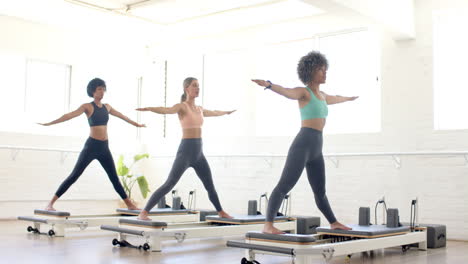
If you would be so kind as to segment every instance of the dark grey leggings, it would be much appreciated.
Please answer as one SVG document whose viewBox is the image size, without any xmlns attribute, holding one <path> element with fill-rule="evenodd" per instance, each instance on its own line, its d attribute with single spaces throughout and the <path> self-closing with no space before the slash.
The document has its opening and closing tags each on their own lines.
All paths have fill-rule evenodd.
<svg viewBox="0 0 468 264">
<path fill-rule="evenodd" d="M 192 138 L 190 139 L 182 139 L 181 143 L 177 152 L 176 158 L 173 165 L 166 182 L 153 193 L 144 209 L 149 212 L 158 202 L 163 196 L 170 192 L 180 179 L 182 175 L 189 167 L 193 167 L 193 168 L 203 184 L 208 193 L 209 199 L 218 212 L 222 210 L 217 193 L 214 186 L 211 171 L 202 150 L 202 138 Z"/>
<path fill-rule="evenodd" d="M 302 127 L 292 144 L 289 150 L 285 166 L 282 173 L 280 180 L 272 193 L 268 205 L 266 221 L 271 222 L 273 221 L 285 196 L 295 185 L 299 179 L 305 166 L 307 173 L 308 179 L 314 193 L 315 201 L 317 206 L 327 219 L 329 223 L 334 223 L 336 219 L 331 208 L 326 195 L 325 182 L 325 174 L 324 159 L 322 153 L 322 147 L 323 143 L 322 132 L 314 129 Z"/>
<path fill-rule="evenodd" d="M 94 159 L 98 160 L 106 172 L 116 191 L 122 199 L 126 199 L 127 195 L 124 190 L 119 180 L 116 170 L 114 161 L 111 153 L 108 147 L 108 140 L 103 141 L 99 140 L 89 137 L 85 144 L 83 149 L 80 154 L 73 170 L 71 173 L 60 186 L 56 192 L 56 195 L 59 197 L 63 195 L 73 183 L 75 183 L 82 174 L 85 169 Z"/>
</svg>

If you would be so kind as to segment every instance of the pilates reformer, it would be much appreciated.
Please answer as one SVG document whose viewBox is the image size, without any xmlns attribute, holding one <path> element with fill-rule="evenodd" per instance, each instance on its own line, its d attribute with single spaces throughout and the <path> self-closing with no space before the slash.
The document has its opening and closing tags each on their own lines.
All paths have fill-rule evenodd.
<svg viewBox="0 0 468 264">
<path fill-rule="evenodd" d="M 275 235 L 277 234 L 266 234 L 259 232 L 248 232 L 245 236 L 245 241 L 239 241 L 231 240 L 226 243 L 228 247 L 240 248 L 245 249 L 245 256 L 241 260 L 241 264 L 247 264 L 260 263 L 255 260 L 256 254 L 263 254 L 287 256 L 291 257 L 296 264 L 304 264 L 323 259 L 327 261 L 336 256 L 343 256 L 350 258 L 355 253 L 366 252 L 393 247 L 400 247 L 404 253 L 413 246 L 421 250 L 427 250 L 427 237 L 426 228 L 422 227 L 415 227 L 414 220 L 415 216 L 411 216 L 412 221 L 410 225 L 401 225 L 399 221 L 398 210 L 385 207 L 387 223 L 380 225 L 372 225 L 370 222 L 370 208 L 360 208 L 359 213 L 359 225 L 349 225 L 353 230 L 333 230 L 328 227 L 320 227 L 316 228 L 317 234 L 309 235 L 287 234 Z M 412 202 L 412 210 L 415 201 L 414 199 Z M 380 199 L 376 206 L 381 203 Z"/>
<path fill-rule="evenodd" d="M 68 212 L 62 211 L 50 211 L 38 209 L 34 210 L 34 216 L 18 216 L 18 220 L 33 222 L 27 227 L 27 231 L 36 234 L 61 237 L 65 236 L 65 231 L 73 229 L 84 230 L 90 227 L 98 227 L 102 225 L 109 225 L 118 224 L 120 218 L 126 218 L 130 219 L 139 214 L 140 210 L 132 210 L 120 208 L 114 214 L 92 215 L 72 215 Z M 155 220 L 173 223 L 182 223 L 203 221 L 206 215 L 213 214 L 217 212 L 203 210 L 199 211 L 192 208 L 185 208 L 181 202 L 180 197 L 176 196 L 173 190 L 172 207 L 166 204 L 165 196 L 158 202 L 158 206 L 149 213 Z M 194 205 L 193 201 L 194 199 L 195 191 L 189 192 L 189 204 Z"/>
<path fill-rule="evenodd" d="M 216 216 L 208 215 L 204 222 L 192 223 L 180 223 L 168 224 L 164 222 L 156 221 L 148 221 L 123 218 L 119 220 L 119 226 L 102 225 L 101 229 L 118 233 L 116 238 L 112 240 L 112 245 L 117 246 L 135 248 L 146 250 L 157 251 L 162 251 L 162 242 L 166 240 L 175 240 L 182 243 L 185 239 L 197 238 L 220 237 L 238 235 L 242 235 L 249 231 L 262 229 L 266 217 L 257 210 L 257 200 L 251 200 L 248 204 L 248 215 L 233 215 L 233 219 Z M 277 227 L 283 231 L 296 232 L 296 219 L 285 215 L 285 212 L 279 212 L 275 222 Z M 131 236 L 138 241 L 131 243 L 128 240 Z M 289 203 L 289 200 L 283 200 L 283 203 Z"/>
</svg>

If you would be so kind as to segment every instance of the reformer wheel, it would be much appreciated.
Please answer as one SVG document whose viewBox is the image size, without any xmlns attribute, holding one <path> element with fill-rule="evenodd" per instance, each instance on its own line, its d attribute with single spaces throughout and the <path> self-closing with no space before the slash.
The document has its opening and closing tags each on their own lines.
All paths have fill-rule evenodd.
<svg viewBox="0 0 468 264">
<path fill-rule="evenodd" d="M 55 235 L 55 234 L 54 230 L 49 230 L 48 233 L 49 236 L 51 237 Z"/>
<path fill-rule="evenodd" d="M 410 248 L 410 246 L 408 245 L 403 245 L 402 248 L 402 252 L 407 252 Z"/>
<path fill-rule="evenodd" d="M 150 245 L 148 243 L 144 243 L 146 244 L 143 244 L 143 250 L 148 251 L 150 249 Z"/>
<path fill-rule="evenodd" d="M 261 264 L 257 261 L 255 260 L 251 261 L 248 261 L 245 257 L 241 259 L 241 264 Z"/>
<path fill-rule="evenodd" d="M 120 245 L 120 242 L 116 239 L 115 238 L 112 240 L 112 244 L 113 246 Z"/>
</svg>

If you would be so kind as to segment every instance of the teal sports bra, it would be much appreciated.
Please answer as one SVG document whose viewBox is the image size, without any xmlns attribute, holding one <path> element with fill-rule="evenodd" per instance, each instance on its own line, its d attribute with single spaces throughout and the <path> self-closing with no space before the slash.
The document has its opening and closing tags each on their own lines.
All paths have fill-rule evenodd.
<svg viewBox="0 0 468 264">
<path fill-rule="evenodd" d="M 301 108 L 300 107 L 301 119 L 304 120 L 318 118 L 326 118 L 328 114 L 328 109 L 326 101 L 318 99 L 309 87 L 305 88 L 310 92 L 311 96 L 311 98 L 308 104 Z"/>
</svg>

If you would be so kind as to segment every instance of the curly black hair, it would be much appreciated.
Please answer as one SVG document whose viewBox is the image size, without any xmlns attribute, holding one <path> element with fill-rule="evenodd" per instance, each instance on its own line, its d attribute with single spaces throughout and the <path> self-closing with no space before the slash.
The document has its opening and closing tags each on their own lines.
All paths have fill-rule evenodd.
<svg viewBox="0 0 468 264">
<path fill-rule="evenodd" d="M 319 68 L 325 66 L 328 70 L 328 62 L 325 56 L 319 52 L 317 51 L 311 51 L 306 55 L 301 58 L 298 63 L 297 70 L 298 75 L 300 80 L 306 85 L 310 83 L 315 73 Z"/>
<path fill-rule="evenodd" d="M 95 92 L 97 87 L 102 86 L 106 89 L 106 86 L 105 81 L 99 78 L 94 78 L 88 83 L 87 88 L 87 93 L 89 97 L 93 97 L 94 92 Z"/>
</svg>

